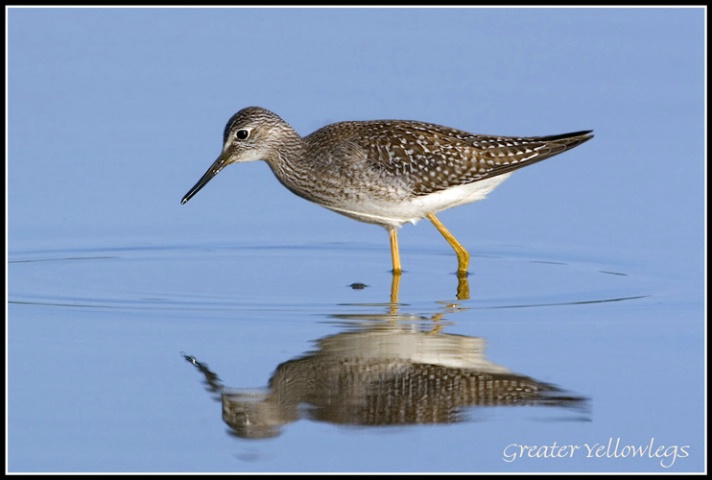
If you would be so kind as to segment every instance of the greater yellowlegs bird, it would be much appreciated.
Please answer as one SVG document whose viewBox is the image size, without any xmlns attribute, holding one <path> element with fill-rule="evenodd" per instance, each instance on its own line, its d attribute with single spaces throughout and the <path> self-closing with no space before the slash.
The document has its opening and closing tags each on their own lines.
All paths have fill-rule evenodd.
<svg viewBox="0 0 712 480">
<path fill-rule="evenodd" d="M 195 185 L 182 199 L 182 205 L 188 201 L 227 165 L 234 163 L 265 160 L 279 181 L 296 195 L 353 219 L 382 226 L 389 232 L 394 274 L 401 274 L 401 268 L 396 229 L 408 222 L 414 223 L 427 217 L 457 253 L 459 277 L 466 277 L 469 260 L 468 252 L 434 215 L 440 211 L 483 199 L 515 170 L 569 150 L 592 138 L 591 131 L 534 137 L 511 137 L 474 134 L 443 126 L 414 121 L 390 120 L 341 122 L 326 126 L 303 138 L 292 127 L 275 113 L 259 107 L 248 107 L 237 112 L 228 122 L 224 131 L 222 153 Z"/>
</svg>

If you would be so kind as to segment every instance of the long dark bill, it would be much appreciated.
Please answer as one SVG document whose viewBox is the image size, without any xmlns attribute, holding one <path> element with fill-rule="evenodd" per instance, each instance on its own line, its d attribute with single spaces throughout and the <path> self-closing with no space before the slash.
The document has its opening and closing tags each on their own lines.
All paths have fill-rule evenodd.
<svg viewBox="0 0 712 480">
<path fill-rule="evenodd" d="M 181 200 L 181 204 L 185 204 L 227 165 L 226 158 L 228 158 L 221 154 L 194 186 L 189 191 Z"/>
</svg>

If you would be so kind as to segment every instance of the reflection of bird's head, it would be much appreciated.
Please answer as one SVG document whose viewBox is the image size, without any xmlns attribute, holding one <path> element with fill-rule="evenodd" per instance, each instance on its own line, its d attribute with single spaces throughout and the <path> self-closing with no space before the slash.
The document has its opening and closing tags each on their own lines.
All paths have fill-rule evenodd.
<svg viewBox="0 0 712 480">
<path fill-rule="evenodd" d="M 221 397 L 223 410 L 223 421 L 232 429 L 232 433 L 241 438 L 250 439 L 263 439 L 277 437 L 281 432 L 281 426 L 296 420 L 298 416 L 296 409 L 290 409 L 279 404 L 271 394 L 257 392 L 249 393 L 223 393 Z"/>
</svg>

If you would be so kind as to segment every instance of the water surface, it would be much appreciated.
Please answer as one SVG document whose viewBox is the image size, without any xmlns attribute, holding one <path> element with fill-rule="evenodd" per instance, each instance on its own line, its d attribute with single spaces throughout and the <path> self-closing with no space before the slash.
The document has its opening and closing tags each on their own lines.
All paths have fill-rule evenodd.
<svg viewBox="0 0 712 480">
<path fill-rule="evenodd" d="M 159 249 L 142 246 L 107 249 L 23 251 L 10 256 L 10 413 L 12 467 L 17 470 L 146 471 L 452 471 L 582 470 L 665 471 L 664 462 L 681 471 L 699 459 L 701 426 L 687 418 L 690 410 L 679 408 L 679 391 L 702 391 L 696 386 L 694 315 L 682 304 L 674 308 L 675 323 L 660 312 L 663 280 L 611 261 L 595 263 L 553 254 L 519 255 L 494 247 L 474 256 L 470 300 L 458 300 L 453 255 L 444 248 L 406 253 L 412 267 L 400 279 L 399 303 L 391 303 L 392 276 L 377 260 L 387 245 L 181 245 Z M 615 457 L 614 449 L 600 458 L 588 458 L 585 445 L 607 444 L 611 438 L 621 445 L 687 446 L 688 457 Z M 554 444 L 579 446 L 572 458 L 520 458 L 521 445 L 550 447 Z M 342 268 L 333 269 L 331 256 L 338 258 Z"/>
</svg>

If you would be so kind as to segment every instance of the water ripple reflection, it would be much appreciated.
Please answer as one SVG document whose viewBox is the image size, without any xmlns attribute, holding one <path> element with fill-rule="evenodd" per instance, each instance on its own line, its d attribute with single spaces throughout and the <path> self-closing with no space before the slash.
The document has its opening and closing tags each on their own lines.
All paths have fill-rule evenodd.
<svg viewBox="0 0 712 480">
<path fill-rule="evenodd" d="M 14 304 L 74 308 L 92 307 L 106 309 L 221 311 L 233 311 L 248 308 L 285 308 L 279 299 L 263 286 L 284 290 L 301 287 L 303 278 L 328 280 L 325 275 L 366 271 L 370 278 L 383 273 L 369 266 L 381 262 L 371 261 L 367 270 L 360 265 L 383 253 L 380 248 L 371 250 L 355 247 L 360 256 L 358 264 L 343 264 L 343 245 L 306 248 L 297 246 L 233 245 L 133 246 L 128 247 L 43 250 L 11 253 L 8 264 L 9 291 L 8 302 Z M 511 256 L 478 256 L 474 262 L 472 275 L 455 280 L 445 271 L 432 280 L 431 263 L 442 270 L 439 256 L 423 254 L 413 262 L 413 271 L 392 279 L 391 302 L 397 303 L 399 282 L 412 289 L 413 285 L 429 286 L 432 281 L 452 284 L 453 297 L 469 301 L 469 283 L 474 283 L 473 308 L 524 308 L 640 300 L 652 295 L 650 285 L 644 285 L 645 275 L 631 275 L 618 265 L 601 265 L 589 262 L 569 262 L 559 258 L 519 258 Z M 367 289 L 372 284 L 353 280 L 348 286 L 355 291 Z"/>
</svg>

